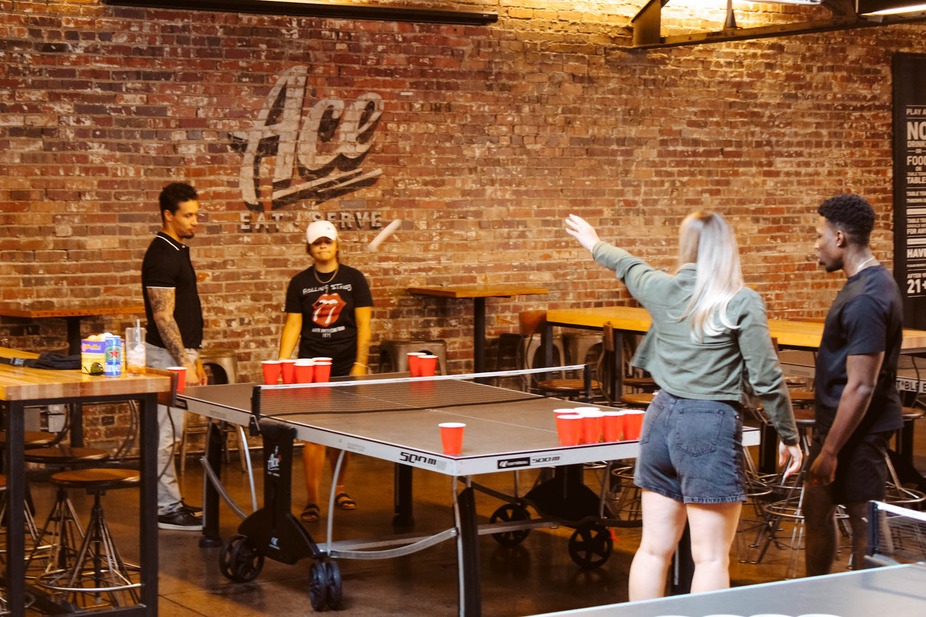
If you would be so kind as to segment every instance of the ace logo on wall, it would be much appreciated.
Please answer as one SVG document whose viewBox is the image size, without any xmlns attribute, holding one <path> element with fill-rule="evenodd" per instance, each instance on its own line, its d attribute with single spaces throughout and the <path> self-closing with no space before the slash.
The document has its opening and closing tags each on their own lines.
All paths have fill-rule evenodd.
<svg viewBox="0 0 926 617">
<path fill-rule="evenodd" d="M 252 129 L 231 134 L 233 148 L 241 154 L 240 187 L 243 200 L 248 210 L 258 213 L 268 213 L 296 202 L 319 203 L 373 184 L 382 173 L 380 169 L 364 170 L 361 166 L 374 141 L 376 129 L 383 111 L 383 99 L 375 93 L 366 93 L 351 102 L 331 97 L 321 99 L 308 109 L 304 109 L 307 67 L 295 66 L 283 72 L 269 93 Z"/>
</svg>

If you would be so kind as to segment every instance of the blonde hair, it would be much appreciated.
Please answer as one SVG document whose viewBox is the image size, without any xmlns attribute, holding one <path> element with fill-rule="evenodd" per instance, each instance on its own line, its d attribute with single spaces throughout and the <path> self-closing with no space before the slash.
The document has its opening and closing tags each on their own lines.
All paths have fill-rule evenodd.
<svg viewBox="0 0 926 617">
<path fill-rule="evenodd" d="M 720 214 L 708 211 L 697 211 L 688 215 L 682 223 L 679 236 L 679 267 L 691 262 L 696 264 L 696 281 L 692 296 L 679 320 L 688 320 L 693 341 L 701 343 L 705 336 L 718 336 L 726 329 L 735 330 L 738 326 L 730 321 L 727 315 L 727 308 L 731 300 L 744 286 L 736 239 L 731 227 Z"/>
</svg>

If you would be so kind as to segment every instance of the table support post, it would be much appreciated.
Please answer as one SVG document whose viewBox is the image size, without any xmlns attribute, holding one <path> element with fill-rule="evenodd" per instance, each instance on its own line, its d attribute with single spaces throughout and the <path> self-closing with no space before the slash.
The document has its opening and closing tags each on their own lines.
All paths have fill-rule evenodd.
<svg viewBox="0 0 926 617">
<path fill-rule="evenodd" d="M 411 526 L 414 522 L 413 511 L 413 491 L 412 487 L 413 473 L 413 467 L 395 462 L 394 467 L 394 512 L 393 525 L 403 527 Z"/>
<path fill-rule="evenodd" d="M 474 300 L 474 372 L 478 373 L 485 372 L 485 354 L 486 332 L 486 298 L 477 296 Z"/>
<path fill-rule="evenodd" d="M 478 526 L 476 520 L 476 514 L 475 493 L 473 487 L 469 486 L 457 494 L 455 512 L 458 534 L 458 560 L 460 571 L 460 588 L 459 592 L 460 612 L 461 617 L 481 617 L 481 589 Z"/>
<path fill-rule="evenodd" d="M 72 447 L 84 447 L 83 426 L 83 416 L 82 403 L 76 402 L 66 404 L 68 419 L 69 442 Z"/>
<path fill-rule="evenodd" d="M 541 331 L 541 345 L 543 352 L 543 363 L 544 367 L 549 367 L 553 366 L 553 326 L 545 321 Z M 539 378 L 548 379 L 548 374 L 544 374 Z"/>
<path fill-rule="evenodd" d="M 217 488 L 207 478 L 204 483 L 203 506 L 203 528 L 199 543 L 199 547 L 214 547 L 223 545 L 220 533 L 220 518 L 219 514 L 220 498 Z M 206 459 L 217 479 L 221 478 L 222 459 L 225 446 L 225 437 L 218 423 L 210 421 L 208 427 L 206 442 Z"/>
<path fill-rule="evenodd" d="M 25 505 L 24 434 L 24 420 L 25 406 L 20 402 L 10 402 L 5 408 L 6 416 L 3 423 L 6 434 L 6 446 L 3 464 L 8 478 L 7 490 L 6 535 L 7 554 L 5 561 L 6 599 L 9 607 L 14 610 L 25 605 L 24 585 L 25 581 L 24 536 L 25 521 L 24 510 Z"/>
<path fill-rule="evenodd" d="M 80 329 L 82 316 L 67 316 L 65 319 L 67 326 L 68 352 L 70 355 L 81 354 L 81 333 Z"/>
<path fill-rule="evenodd" d="M 158 475 L 157 454 L 158 446 L 157 393 L 149 393 L 139 398 L 140 451 L 142 480 L 140 494 L 140 554 L 142 570 L 141 577 L 142 586 L 140 600 L 150 615 L 156 615 L 158 604 L 158 578 L 159 574 L 157 516 L 157 479 Z"/>
</svg>

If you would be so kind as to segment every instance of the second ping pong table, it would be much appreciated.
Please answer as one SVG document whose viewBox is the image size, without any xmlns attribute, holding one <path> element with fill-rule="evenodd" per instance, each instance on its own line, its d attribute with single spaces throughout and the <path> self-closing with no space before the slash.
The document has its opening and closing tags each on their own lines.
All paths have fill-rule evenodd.
<svg viewBox="0 0 926 617">
<path fill-rule="evenodd" d="M 469 478 L 476 475 L 524 469 L 563 468 L 580 472 L 585 463 L 636 458 L 639 446 L 637 441 L 589 444 L 563 448 L 558 444 L 553 409 L 583 405 L 462 380 L 437 377 L 420 379 L 374 379 L 296 386 L 258 386 L 247 384 L 189 387 L 178 399 L 181 406 L 194 413 L 260 430 L 264 436 L 265 484 L 265 506 L 245 520 L 239 529 L 260 534 L 275 526 L 286 527 L 284 532 L 273 534 L 259 551 L 287 564 L 320 553 L 332 557 L 363 558 L 349 547 L 318 549 L 290 511 L 292 440 L 299 439 L 465 480 L 453 503 L 454 527 L 418 544 L 423 549 L 445 539 L 457 538 L 460 615 L 479 615 L 481 609 L 475 489 Z M 550 510 L 567 510 L 571 502 L 594 500 L 597 513 L 598 497 L 572 473 L 562 473 L 548 481 L 549 491 L 538 486 L 544 499 L 555 495 Z M 443 454 L 437 423 L 454 420 L 466 424 L 462 455 L 454 456 Z M 579 542 L 593 545 L 607 540 L 610 553 L 610 532 L 586 516 L 579 520 L 566 519 L 560 523 L 590 532 L 580 535 Z M 206 490 L 204 535 L 218 535 L 218 498 Z M 242 580 L 251 574 L 254 547 L 228 559 L 242 562 Z M 340 574 L 313 568 L 310 588 Z M 758 444 L 758 431 L 751 429 L 744 430 L 744 445 Z M 270 511 L 266 500 L 283 495 L 283 507 Z M 293 549 L 291 545 L 308 542 L 312 550 Z M 268 436 L 282 432 L 283 438 L 268 442 Z M 209 457 L 218 467 L 219 457 L 214 451 Z M 524 523 L 521 513 L 508 523 Z M 210 444 L 223 441 L 210 437 Z M 230 547 L 232 554 L 242 547 Z"/>
<path fill-rule="evenodd" d="M 549 613 L 539 617 L 735 617 L 871 617 L 875 615 L 891 614 L 897 617 L 911 617 L 926 614 L 926 564 L 905 564 L 747 586 L 712 592 Z"/>
</svg>

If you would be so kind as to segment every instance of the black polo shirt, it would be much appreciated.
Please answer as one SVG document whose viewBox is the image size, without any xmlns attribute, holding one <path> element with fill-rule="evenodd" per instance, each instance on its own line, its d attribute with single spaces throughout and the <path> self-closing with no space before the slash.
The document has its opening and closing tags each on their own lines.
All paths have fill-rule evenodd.
<svg viewBox="0 0 926 617">
<path fill-rule="evenodd" d="M 198 295 L 196 274 L 191 261 L 189 247 L 176 241 L 165 233 L 159 232 L 149 246 L 142 263 L 142 289 L 148 325 L 146 336 L 146 342 L 159 347 L 166 348 L 155 322 L 151 305 L 147 292 L 147 288 L 171 288 L 175 290 L 175 303 L 174 318 L 179 328 L 184 347 L 188 349 L 197 349 L 201 347 L 203 335 L 203 319 L 201 303 Z"/>
</svg>

